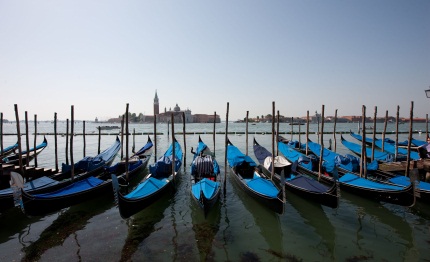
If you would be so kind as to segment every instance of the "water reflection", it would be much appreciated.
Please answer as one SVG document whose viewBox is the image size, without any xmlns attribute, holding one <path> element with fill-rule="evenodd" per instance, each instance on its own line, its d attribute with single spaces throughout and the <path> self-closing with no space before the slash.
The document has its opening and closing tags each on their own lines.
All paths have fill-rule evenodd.
<svg viewBox="0 0 430 262">
<path fill-rule="evenodd" d="M 281 227 L 280 219 L 278 214 L 257 202 L 235 185 L 233 187 L 234 193 L 238 196 L 246 210 L 251 214 L 254 220 L 255 225 L 258 227 L 260 235 L 263 237 L 268 247 L 267 249 L 264 249 L 260 242 L 259 245 L 261 250 L 265 251 L 265 255 L 270 256 L 277 258 L 284 258 L 283 245 L 283 235 Z M 242 259 L 255 259 L 252 257 L 256 256 L 255 250 L 251 250 L 241 254 Z M 232 175 L 230 172 L 229 177 L 230 184 L 235 184 L 235 182 L 231 176 Z M 253 238 L 252 241 L 256 241 Z"/>
<path fill-rule="evenodd" d="M 40 237 L 29 245 L 23 248 L 25 254 L 23 260 L 24 261 L 38 261 L 46 251 L 54 247 L 62 245 L 67 238 L 85 227 L 88 222 L 88 220 L 97 215 L 102 213 L 113 206 L 113 202 L 111 198 L 99 197 L 82 204 L 73 206 L 68 209 L 63 209 L 58 216 L 40 235 Z M 80 249 L 79 243 L 76 238 L 76 249 L 75 254 L 79 255 Z"/>
<path fill-rule="evenodd" d="M 121 251 L 121 256 L 120 261 L 130 261 L 133 255 L 136 251 L 141 243 L 150 235 L 157 230 L 156 225 L 158 223 L 165 217 L 164 213 L 171 203 L 171 196 L 166 194 L 160 199 L 156 202 L 133 216 L 127 220 L 128 234 Z"/>
<path fill-rule="evenodd" d="M 352 242 L 356 245 L 358 253 L 354 257 L 363 257 L 375 259 L 391 257 L 396 258 L 400 257 L 404 259 L 408 257 L 410 252 L 415 252 L 413 231 L 406 219 L 408 208 L 372 201 L 346 192 L 342 192 L 342 209 L 339 210 L 339 214 L 342 212 L 347 213 L 346 217 L 350 219 L 349 223 L 356 223 L 355 227 L 350 228 L 351 231 L 355 230 L 351 237 Z"/>
<path fill-rule="evenodd" d="M 41 217 L 27 217 L 20 209 L 16 207 L 8 210 L 1 214 L 0 217 L 1 232 L 0 237 L 0 244 L 8 241 L 14 237 L 17 233 L 20 240 L 21 239 L 28 235 L 30 230 L 31 224 L 41 220 Z"/>
<path fill-rule="evenodd" d="M 217 202 L 209 212 L 205 219 L 204 213 L 195 201 L 190 201 L 192 202 L 190 208 L 191 208 L 192 224 L 192 228 L 195 234 L 195 239 L 196 243 L 199 253 L 200 261 L 215 261 L 215 255 L 212 251 L 213 243 L 215 237 L 218 232 L 220 227 L 221 213 L 221 203 Z"/>
<path fill-rule="evenodd" d="M 319 237 L 320 241 L 317 247 L 318 251 L 321 256 L 330 258 L 330 260 L 334 260 L 335 256 L 335 244 L 336 238 L 335 229 L 324 211 L 323 207 L 319 204 L 302 198 L 294 194 L 288 194 L 287 202 L 296 210 L 303 219 L 304 223 L 312 228 Z M 287 213 L 292 211 L 291 210 L 287 210 Z"/>
</svg>

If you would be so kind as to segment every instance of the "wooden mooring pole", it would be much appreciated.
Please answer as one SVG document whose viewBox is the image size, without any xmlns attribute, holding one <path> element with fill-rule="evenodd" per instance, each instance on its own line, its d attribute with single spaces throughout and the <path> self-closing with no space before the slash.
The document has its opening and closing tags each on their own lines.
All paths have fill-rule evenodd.
<svg viewBox="0 0 430 262">
<path fill-rule="evenodd" d="M 54 134 L 55 154 L 54 152 L 55 158 L 55 169 L 58 173 L 59 169 L 58 162 L 58 149 L 57 132 L 57 114 L 55 111 L 54 116 Z"/>
<path fill-rule="evenodd" d="M 28 167 L 29 167 L 30 157 L 30 153 L 29 136 L 28 118 L 28 114 L 26 110 L 25 113 L 25 120 L 26 136 L 26 162 L 25 166 Z"/>
<path fill-rule="evenodd" d="M 23 165 L 22 154 L 21 136 L 20 130 L 20 126 L 18 110 L 18 105 L 16 104 L 14 105 L 16 122 L 17 130 L 18 147 L 19 159 L 19 163 L 20 171 L 22 176 L 25 177 Z"/>
<path fill-rule="evenodd" d="M 229 107 L 229 102 L 227 102 L 226 119 L 226 124 L 225 141 L 225 168 L 224 185 L 224 196 L 226 196 L 226 183 L 228 167 L 227 157 L 227 153 L 228 137 L 228 125 Z"/>
<path fill-rule="evenodd" d="M 35 113 L 34 118 L 34 130 L 35 128 L 34 135 L 34 148 L 33 146 L 34 152 L 34 164 L 35 162 L 34 166 L 37 167 L 38 165 L 37 160 L 37 156 L 36 152 L 37 152 L 36 146 L 37 134 L 37 116 Z"/>
<path fill-rule="evenodd" d="M 129 151 L 129 105 L 127 102 L 126 106 L 125 119 L 125 128 L 126 132 L 125 136 L 126 142 L 125 149 L 126 153 L 125 160 L 125 166 L 126 180 L 128 183 L 129 179 L 129 169 L 128 165 Z"/>
<path fill-rule="evenodd" d="M 71 176 L 73 182 L 74 176 L 74 166 L 73 149 L 73 145 L 74 127 L 74 107 L 72 104 L 71 109 L 71 122 L 70 139 L 70 153 L 71 171 Z"/>
<path fill-rule="evenodd" d="M 216 155 L 215 152 L 216 148 L 215 144 L 216 140 L 216 110 L 214 113 L 213 129 L 213 145 L 214 147 L 213 152 L 214 156 Z"/>
<path fill-rule="evenodd" d="M 66 145 L 65 149 L 66 165 L 70 164 L 69 163 L 69 157 L 68 159 L 69 153 L 69 147 L 68 149 L 69 143 L 69 119 L 66 119 Z"/>
<path fill-rule="evenodd" d="M 85 131 L 86 133 L 85 126 L 85 121 L 83 121 L 83 157 L 87 156 L 86 155 L 86 138 Z"/>
</svg>

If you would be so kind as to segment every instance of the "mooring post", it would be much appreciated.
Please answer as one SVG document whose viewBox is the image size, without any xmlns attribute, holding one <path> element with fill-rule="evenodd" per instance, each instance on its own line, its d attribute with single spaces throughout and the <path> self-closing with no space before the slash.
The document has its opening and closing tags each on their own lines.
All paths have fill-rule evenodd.
<svg viewBox="0 0 430 262">
<path fill-rule="evenodd" d="M 28 118 L 28 114 L 26 110 L 25 113 L 25 120 L 26 136 L 26 161 L 25 166 L 28 167 L 29 167 L 30 158 L 30 154 L 29 137 Z"/>
<path fill-rule="evenodd" d="M 68 159 L 69 153 L 69 147 L 68 149 L 69 143 L 69 119 L 66 119 L 66 146 L 65 150 L 66 164 L 67 166 L 69 163 L 69 157 Z"/>
<path fill-rule="evenodd" d="M 22 154 L 21 136 L 20 131 L 20 126 L 18 110 L 18 105 L 16 104 L 14 105 L 15 111 L 16 122 L 17 130 L 18 147 L 19 159 L 19 163 L 20 171 L 23 177 L 25 177 L 23 165 Z"/>
<path fill-rule="evenodd" d="M 228 168 L 227 155 L 228 135 L 228 125 L 229 107 L 229 102 L 227 102 L 226 120 L 226 124 L 225 139 L 225 169 L 224 186 L 224 197 L 226 194 L 226 186 L 227 172 Z"/>
<path fill-rule="evenodd" d="M 35 165 L 33 166 L 37 167 L 38 166 L 37 159 L 36 141 L 37 139 L 37 116 L 35 113 L 34 118 L 34 130 L 35 128 L 34 135 L 34 148 L 33 146 L 34 152 L 34 157 Z"/>
<path fill-rule="evenodd" d="M 71 109 L 71 123 L 70 140 L 70 152 L 71 170 L 71 176 L 73 182 L 74 176 L 74 168 L 73 151 L 73 145 L 74 127 L 74 107 L 72 104 Z"/>
<path fill-rule="evenodd" d="M 86 138 L 85 131 L 86 133 L 85 126 L 85 121 L 83 121 L 83 157 L 87 156 L 86 155 Z"/>
<path fill-rule="evenodd" d="M 58 149 L 57 132 L 57 114 L 55 111 L 54 116 L 54 134 L 55 154 L 55 167 L 57 173 L 59 171 L 58 162 Z"/>
</svg>

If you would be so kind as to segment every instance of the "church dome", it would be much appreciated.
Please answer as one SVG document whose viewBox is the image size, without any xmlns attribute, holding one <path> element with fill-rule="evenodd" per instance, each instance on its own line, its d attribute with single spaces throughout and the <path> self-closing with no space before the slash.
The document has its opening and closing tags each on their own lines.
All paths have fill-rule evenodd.
<svg viewBox="0 0 430 262">
<path fill-rule="evenodd" d="M 175 107 L 174 106 L 174 111 L 177 112 L 181 111 L 180 110 L 180 108 L 177 103 Z"/>
</svg>

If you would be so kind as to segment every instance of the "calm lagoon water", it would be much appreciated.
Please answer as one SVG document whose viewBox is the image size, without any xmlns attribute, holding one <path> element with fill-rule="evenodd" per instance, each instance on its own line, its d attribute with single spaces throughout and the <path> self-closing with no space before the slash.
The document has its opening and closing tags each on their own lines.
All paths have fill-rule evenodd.
<svg viewBox="0 0 430 262">
<path fill-rule="evenodd" d="M 189 169 L 192 158 L 190 149 L 198 144 L 198 132 L 209 147 L 214 148 L 213 134 L 205 134 L 213 131 L 213 124 L 187 124 L 185 141 L 182 134 L 175 135 L 186 153 L 175 194 L 164 198 L 127 220 L 122 219 L 113 202 L 113 195 L 107 195 L 44 217 L 26 217 L 17 207 L 0 215 L 0 261 L 16 261 L 23 260 L 36 261 L 137 261 L 426 261 L 430 260 L 430 205 L 418 203 L 413 209 L 368 200 L 342 191 L 339 208 L 333 209 L 314 204 L 287 192 L 286 213 L 278 215 L 250 199 L 233 183 L 224 161 L 224 134 L 216 134 L 215 152 L 222 170 L 221 177 L 226 179 L 226 188 L 219 204 L 211 211 L 206 219 L 191 198 L 190 193 Z M 249 124 L 248 151 L 250 156 L 255 159 L 252 150 L 252 138 L 256 137 L 260 144 L 270 148 L 271 134 L 271 124 Z M 246 152 L 245 123 L 229 123 L 229 138 L 241 151 Z M 48 146 L 38 157 L 39 167 L 55 168 L 54 149 L 54 136 L 47 134 Z M 86 122 L 86 155 L 96 155 L 98 146 L 97 124 Z M 159 123 L 157 129 L 157 153 L 158 157 L 165 152 L 170 141 L 166 123 Z M 154 127 L 150 124 L 130 125 L 130 133 L 134 129 L 138 134 L 134 140 L 137 149 L 143 146 L 148 136 L 141 132 L 152 133 Z M 83 157 L 83 135 L 76 135 L 74 139 L 74 161 Z M 101 149 L 108 147 L 113 143 L 118 130 L 111 130 L 101 137 Z M 58 136 L 59 163 L 65 162 L 65 137 Z M 53 133 L 53 123 L 40 121 L 37 128 L 39 133 Z M 358 131 L 356 124 L 337 124 L 337 132 Z M 16 136 L 8 135 L 3 138 L 5 146 L 16 142 Z M 291 126 L 281 123 L 280 132 L 289 132 L 285 136 L 290 139 Z M 15 133 L 16 124 L 4 124 L 5 133 Z M 337 134 L 337 152 L 350 153 L 340 144 L 340 134 Z M 74 132 L 82 134 L 82 122 L 76 122 Z M 216 132 L 225 132 L 225 122 L 216 125 Z M 58 122 L 58 132 L 65 133 L 65 122 Z M 325 123 L 325 132 L 333 132 L 333 124 Z M 425 131 L 425 124 L 416 124 L 413 129 Z M 323 139 L 326 146 L 333 134 L 326 134 Z M 175 133 L 182 132 L 184 126 L 176 124 Z M 410 125 L 402 124 L 399 131 L 407 131 Z M 394 124 L 389 124 L 387 130 L 392 133 L 395 129 Z M 415 133 L 414 138 L 423 139 L 424 134 Z M 311 133 L 318 129 L 317 124 L 310 126 Z M 405 140 L 408 134 L 400 134 L 399 141 Z M 30 123 L 29 134 L 33 134 L 33 123 Z M 309 138 L 317 142 L 317 137 L 312 133 Z M 38 135 L 37 143 L 42 142 L 44 136 Z M 29 135 L 29 141 L 33 146 L 34 136 Z M 354 141 L 348 134 L 343 134 L 346 139 Z M 132 182 L 137 184 L 143 173 Z M 131 147 L 134 139 L 130 135 L 129 142 Z M 378 130 L 382 130 L 384 124 L 378 124 Z M 293 126 L 294 132 L 298 132 L 298 126 Z M 21 125 L 21 132 L 25 132 L 25 126 Z M 305 132 L 305 126 L 301 126 L 301 131 Z M 153 155 L 150 164 L 156 159 Z M 394 139 L 394 134 L 388 136 Z"/>
</svg>

